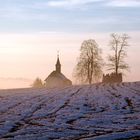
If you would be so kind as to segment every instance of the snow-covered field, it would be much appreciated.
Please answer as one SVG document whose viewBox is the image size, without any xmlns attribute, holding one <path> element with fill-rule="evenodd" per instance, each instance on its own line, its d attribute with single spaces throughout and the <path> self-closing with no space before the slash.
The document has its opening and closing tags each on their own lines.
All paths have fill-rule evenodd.
<svg viewBox="0 0 140 140">
<path fill-rule="evenodd" d="M 0 139 L 5 140 L 9 140 L 13 139 L 18 140 L 53 140 L 57 139 L 64 140 L 105 140 L 128 139 L 140 139 L 140 82 L 133 83 L 126 83 L 110 85 L 99 84 L 95 85 L 87 86 L 74 86 L 59 90 L 55 89 L 49 90 L 45 89 L 26 89 L 0 90 Z"/>
</svg>

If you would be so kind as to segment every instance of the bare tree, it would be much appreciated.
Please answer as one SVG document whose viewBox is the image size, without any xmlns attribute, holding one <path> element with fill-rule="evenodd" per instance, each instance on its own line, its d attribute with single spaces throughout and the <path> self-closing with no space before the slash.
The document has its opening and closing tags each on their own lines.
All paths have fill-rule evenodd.
<svg viewBox="0 0 140 140">
<path fill-rule="evenodd" d="M 112 34 L 111 35 L 112 40 L 110 42 L 111 49 L 114 53 L 108 56 L 108 58 L 109 64 L 107 64 L 108 68 L 108 70 L 112 70 L 114 71 L 117 76 L 118 74 L 118 73 L 123 71 L 124 70 L 128 70 L 129 66 L 128 65 L 125 61 L 126 60 L 124 60 L 127 55 L 126 50 L 127 47 L 129 46 L 128 43 L 129 36 L 127 34 L 119 35 L 114 33 Z"/>
<path fill-rule="evenodd" d="M 80 51 L 80 56 L 78 60 L 78 62 L 76 66 L 75 73 L 76 78 L 82 82 L 83 83 L 87 83 L 92 84 L 90 83 L 96 82 L 98 81 L 102 74 L 102 70 L 103 62 L 101 55 L 101 49 L 98 48 L 98 44 L 94 41 L 96 40 L 89 39 L 91 40 L 86 40 L 82 43 Z"/>
</svg>

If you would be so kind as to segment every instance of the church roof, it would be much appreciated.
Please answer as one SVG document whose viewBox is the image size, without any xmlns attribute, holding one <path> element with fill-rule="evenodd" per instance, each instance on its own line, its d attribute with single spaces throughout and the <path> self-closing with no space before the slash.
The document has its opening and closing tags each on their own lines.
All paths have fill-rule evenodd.
<svg viewBox="0 0 140 140">
<path fill-rule="evenodd" d="M 56 79 L 58 79 L 64 81 L 70 81 L 70 80 L 66 78 L 63 74 L 56 71 L 54 71 L 45 79 L 46 83 L 47 81 L 55 78 Z"/>
</svg>

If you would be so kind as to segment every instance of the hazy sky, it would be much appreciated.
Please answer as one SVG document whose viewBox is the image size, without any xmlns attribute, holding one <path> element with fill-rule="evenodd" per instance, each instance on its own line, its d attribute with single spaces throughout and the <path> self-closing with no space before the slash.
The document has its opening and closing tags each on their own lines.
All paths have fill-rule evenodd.
<svg viewBox="0 0 140 140">
<path fill-rule="evenodd" d="M 44 80 L 50 72 L 54 69 L 54 65 L 56 62 L 56 58 L 57 50 L 61 51 L 60 52 L 60 58 L 62 65 L 62 70 L 64 74 L 68 77 L 72 79 L 72 74 L 79 52 L 80 46 L 83 40 L 91 38 L 96 40 L 100 47 L 103 51 L 103 55 L 106 61 L 106 55 L 110 53 L 108 43 L 110 39 L 110 33 L 114 32 L 121 33 L 128 33 L 131 38 L 129 42 L 130 46 L 128 49 L 128 56 L 127 60 L 130 65 L 131 69 L 131 73 L 126 73 L 127 77 L 125 77 L 125 81 L 135 81 L 140 80 L 140 73 L 139 75 L 140 67 L 139 57 L 140 51 L 140 0 L 0 0 L 0 88 L 17 87 L 22 87 L 30 85 L 33 79 L 38 76 Z"/>
</svg>

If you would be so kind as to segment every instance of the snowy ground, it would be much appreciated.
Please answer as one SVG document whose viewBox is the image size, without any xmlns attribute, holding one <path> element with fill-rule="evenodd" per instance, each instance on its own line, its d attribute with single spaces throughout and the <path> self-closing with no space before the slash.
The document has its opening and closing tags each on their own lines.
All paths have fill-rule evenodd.
<svg viewBox="0 0 140 140">
<path fill-rule="evenodd" d="M 128 139 L 140 139 L 140 81 L 135 83 L 130 83 L 109 85 L 99 84 L 101 85 L 83 86 L 78 86 L 66 88 L 62 90 L 32 89 L 3 90 L 0 91 L 0 139 L 5 140 L 46 140 L 53 140 L 57 139 L 64 140 L 105 140 Z"/>
</svg>

